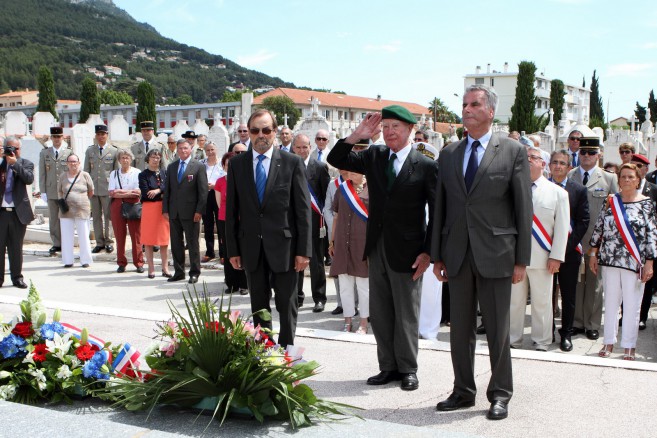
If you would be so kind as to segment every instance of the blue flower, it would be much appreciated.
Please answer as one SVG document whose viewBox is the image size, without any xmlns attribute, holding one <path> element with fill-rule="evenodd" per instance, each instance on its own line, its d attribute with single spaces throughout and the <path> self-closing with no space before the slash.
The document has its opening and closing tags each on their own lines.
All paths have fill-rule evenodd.
<svg viewBox="0 0 657 438">
<path fill-rule="evenodd" d="M 53 322 L 49 324 L 43 324 L 40 330 L 41 336 L 47 340 L 53 340 L 55 333 L 60 335 L 60 336 L 66 333 L 66 329 L 58 322 Z"/>
<path fill-rule="evenodd" d="M 103 365 L 105 365 L 107 358 L 105 353 L 101 350 L 94 355 L 89 361 L 87 361 L 83 368 L 83 376 L 86 378 L 92 378 L 104 380 L 109 380 L 109 373 L 103 373 L 101 369 Z"/>
<path fill-rule="evenodd" d="M 10 334 L 1 341 L 0 342 L 0 354 L 6 359 L 14 358 L 15 357 L 25 355 L 27 352 L 24 347 L 27 343 L 25 339 L 19 336 L 12 334 Z"/>
</svg>

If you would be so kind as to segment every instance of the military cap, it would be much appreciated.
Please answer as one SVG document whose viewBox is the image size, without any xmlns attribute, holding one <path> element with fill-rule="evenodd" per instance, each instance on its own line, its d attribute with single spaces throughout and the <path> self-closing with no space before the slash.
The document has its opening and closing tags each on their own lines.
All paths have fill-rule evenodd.
<svg viewBox="0 0 657 438">
<path fill-rule="evenodd" d="M 50 127 L 50 134 L 53 135 L 63 135 L 63 128 L 59 126 L 52 126 L 54 127 Z"/>
<path fill-rule="evenodd" d="M 417 123 L 417 120 L 413 114 L 407 109 L 399 105 L 393 105 L 382 108 L 382 119 L 394 119 L 402 121 L 413 125 Z"/>
<path fill-rule="evenodd" d="M 633 162 L 640 163 L 645 165 L 649 165 L 650 163 L 648 159 L 644 155 L 640 154 L 633 154 L 631 160 Z"/>
<path fill-rule="evenodd" d="M 581 137 L 580 140 L 580 149 L 599 149 L 600 147 L 600 141 L 598 137 Z"/>
<path fill-rule="evenodd" d="M 154 129 L 154 122 L 152 121 L 142 121 L 140 124 L 140 128 L 143 129 Z"/>
<path fill-rule="evenodd" d="M 195 132 L 190 130 L 191 131 L 187 131 L 180 137 L 185 138 L 198 138 L 198 136 Z"/>
<path fill-rule="evenodd" d="M 95 125 L 95 132 L 96 134 L 104 132 L 104 133 L 108 133 L 108 129 L 106 125 L 105 125 L 99 124 L 101 125 Z"/>
<path fill-rule="evenodd" d="M 437 160 L 439 155 L 439 150 L 430 144 L 425 142 L 417 142 L 412 145 L 413 148 L 427 157 L 433 160 Z"/>
</svg>

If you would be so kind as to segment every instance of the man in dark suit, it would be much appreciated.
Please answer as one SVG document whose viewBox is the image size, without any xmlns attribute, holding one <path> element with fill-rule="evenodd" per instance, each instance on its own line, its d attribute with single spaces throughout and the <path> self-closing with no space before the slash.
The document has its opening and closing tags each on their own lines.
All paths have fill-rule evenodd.
<svg viewBox="0 0 657 438">
<path fill-rule="evenodd" d="M 244 123 L 240 123 L 237 129 L 238 137 L 238 141 L 234 142 L 229 145 L 228 151 L 231 152 L 237 144 L 244 144 L 248 149 L 252 143 L 249 137 L 249 132 L 248 127 Z"/>
<path fill-rule="evenodd" d="M 377 345 L 377 353 L 380 373 L 367 379 L 368 385 L 381 385 L 401 379 L 401 390 L 414 390 L 418 388 L 417 369 L 420 294 L 422 286 L 422 274 L 428 269 L 433 209 L 438 169 L 437 163 L 411 147 L 410 138 L 416 122 L 415 116 L 403 106 L 393 105 L 383 108 L 382 113 L 369 113 L 350 136 L 337 142 L 328 156 L 328 162 L 336 168 L 366 175 L 370 199 L 365 248 L 363 258 L 367 257 L 369 268 L 370 302 L 370 318 Z M 382 130 L 386 145 L 372 145 L 367 149 L 357 153 L 351 148 L 362 139 L 371 138 Z M 430 219 L 427 225 L 425 209 L 428 202 L 430 210 Z"/>
<path fill-rule="evenodd" d="M 559 333 L 561 338 L 560 349 L 565 352 L 571 351 L 573 347 L 571 339 L 575 310 L 576 291 L 583 251 L 580 245 L 582 239 L 588 228 L 590 220 L 587 192 L 584 186 L 566 177 L 572 165 L 572 156 L 566 149 L 552 152 L 549 166 L 551 174 L 551 181 L 562 187 L 568 192 L 570 212 L 571 231 L 568 238 L 564 262 L 560 266 L 553 285 L 556 291 L 556 279 L 558 283 L 562 299 L 562 325 Z"/>
<path fill-rule="evenodd" d="M 507 406 L 513 391 L 509 328 L 511 284 L 523 280 L 531 257 L 532 200 L 528 156 L 524 147 L 515 140 L 493 133 L 491 129 L 497 104 L 497 96 L 492 88 L 481 85 L 467 87 L 463 97 L 463 123 L 468 132 L 467 138 L 446 147 L 441 153 L 432 244 L 432 258 L 435 262 L 434 271 L 439 280 L 446 281 L 449 277 L 452 320 L 450 334 L 451 354 L 455 379 L 452 395 L 437 405 L 438 411 L 447 411 L 474 406 L 476 391 L 474 372 L 474 357 L 477 301 L 481 310 L 489 348 L 492 374 L 486 394 L 491 405 L 486 418 L 498 420 L 508 416 Z"/>
<path fill-rule="evenodd" d="M 204 165 L 191 157 L 192 147 L 184 138 L 177 141 L 178 160 L 168 165 L 163 198 L 163 216 L 169 220 L 171 241 L 171 248 L 174 264 L 175 274 L 166 281 L 172 282 L 181 280 L 185 278 L 185 251 L 183 235 L 188 247 L 190 263 L 189 278 L 189 284 L 197 283 L 200 272 L 200 255 L 199 244 L 200 222 L 203 215 L 206 210 L 207 190 L 208 185 L 206 171 Z"/>
<path fill-rule="evenodd" d="M 310 259 L 310 272 L 312 297 L 315 304 L 313 312 L 317 313 L 323 311 L 326 303 L 326 277 L 324 265 L 324 244 L 326 233 L 322 212 L 325 202 L 325 197 L 330 179 L 327 165 L 310 157 L 310 139 L 304 134 L 298 134 L 293 141 L 293 150 L 295 154 L 301 157 L 304 162 L 307 181 L 312 204 L 312 255 Z M 299 274 L 297 289 L 299 306 L 301 306 L 305 296 L 303 289 L 304 274 L 302 270 Z"/>
<path fill-rule="evenodd" d="M 270 311 L 271 287 L 275 292 L 276 308 L 280 316 L 280 330 L 277 342 L 283 346 L 294 344 L 298 309 L 296 290 L 298 276 L 309 264 L 309 258 L 312 254 L 311 233 L 311 213 L 310 200 L 303 161 L 296 155 L 285 153 L 274 147 L 277 126 L 275 116 L 267 110 L 261 109 L 252 114 L 248 122 L 252 148 L 246 152 L 235 156 L 229 162 L 227 189 L 226 240 L 228 257 L 234 269 L 245 269 L 255 324 L 272 330 L 271 318 L 264 319 L 258 312 L 263 310 Z"/>
<path fill-rule="evenodd" d="M 23 280 L 22 269 L 23 257 L 22 248 L 27 225 L 35 218 L 27 193 L 26 186 L 32 184 L 34 177 L 34 164 L 28 160 L 20 158 L 21 142 L 18 138 L 11 136 L 5 139 L 2 161 L 0 165 L 0 195 L 2 199 L 0 210 L 0 287 L 3 283 L 5 271 L 5 253 L 8 253 L 12 284 L 19 288 L 28 288 Z"/>
</svg>

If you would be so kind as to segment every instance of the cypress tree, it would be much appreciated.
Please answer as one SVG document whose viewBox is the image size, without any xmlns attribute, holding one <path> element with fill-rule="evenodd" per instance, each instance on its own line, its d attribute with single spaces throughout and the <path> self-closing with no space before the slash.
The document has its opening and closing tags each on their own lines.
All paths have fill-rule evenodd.
<svg viewBox="0 0 657 438">
<path fill-rule="evenodd" d="M 137 100 L 138 104 L 136 122 L 137 127 L 139 127 L 142 121 L 153 121 L 157 127 L 156 113 L 155 94 L 153 86 L 147 81 L 142 81 L 137 88 Z"/>
<path fill-rule="evenodd" d="M 536 105 L 536 99 L 534 91 L 536 66 L 533 62 L 527 61 L 523 61 L 518 64 L 519 70 L 514 103 L 511 109 L 511 117 L 509 121 L 509 131 L 519 131 L 533 132 L 536 125 L 536 118 L 534 114 L 534 109 Z"/>
<path fill-rule="evenodd" d="M 638 125 L 636 129 L 638 130 L 639 129 L 641 124 L 646 120 L 646 107 L 640 105 L 638 101 L 637 100 L 636 105 L 635 115 L 638 121 Z"/>
<path fill-rule="evenodd" d="M 657 100 L 655 100 L 655 98 L 653 90 L 652 89 L 649 96 L 648 107 L 651 111 L 651 115 L 650 119 L 653 124 L 657 123 Z"/>
<path fill-rule="evenodd" d="M 82 82 L 82 90 L 80 95 L 81 105 L 79 121 L 81 123 L 85 123 L 91 114 L 100 114 L 100 103 L 98 97 L 98 93 L 95 81 L 90 77 L 86 77 Z"/>
<path fill-rule="evenodd" d="M 550 106 L 554 112 L 554 121 L 557 122 L 561 119 L 565 97 L 564 83 L 560 79 L 555 79 L 551 81 L 550 102 Z"/>
<path fill-rule="evenodd" d="M 599 86 L 599 81 L 596 75 L 596 70 L 594 70 L 592 79 L 591 83 L 590 104 L 589 106 L 590 110 L 590 122 L 589 127 L 604 126 L 604 114 L 602 100 L 600 95 Z"/>
<path fill-rule="evenodd" d="M 52 72 L 47 66 L 41 66 L 39 69 L 37 79 L 39 95 L 37 110 L 37 112 L 49 112 L 58 120 L 59 118 L 56 110 L 57 98 L 55 94 L 54 80 Z"/>
</svg>

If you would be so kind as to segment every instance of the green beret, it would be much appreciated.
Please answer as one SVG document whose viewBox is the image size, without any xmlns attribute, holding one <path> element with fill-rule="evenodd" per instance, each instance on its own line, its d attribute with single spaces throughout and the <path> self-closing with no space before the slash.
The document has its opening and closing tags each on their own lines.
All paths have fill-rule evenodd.
<svg viewBox="0 0 657 438">
<path fill-rule="evenodd" d="M 600 142 L 598 137 L 581 137 L 580 140 L 580 149 L 599 149 L 600 147 Z"/>
<path fill-rule="evenodd" d="M 382 108 L 382 119 L 394 119 L 402 121 L 413 125 L 417 123 L 417 120 L 413 114 L 409 110 L 402 106 L 398 105 L 393 105 Z"/>
</svg>

